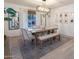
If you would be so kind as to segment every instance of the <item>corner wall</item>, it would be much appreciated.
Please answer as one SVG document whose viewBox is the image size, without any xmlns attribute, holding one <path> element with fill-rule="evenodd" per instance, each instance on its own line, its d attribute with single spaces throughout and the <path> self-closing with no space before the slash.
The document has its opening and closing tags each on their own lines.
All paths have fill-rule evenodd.
<svg viewBox="0 0 79 59">
<path fill-rule="evenodd" d="M 10 7 L 14 9 L 19 12 L 20 12 L 20 28 L 22 27 L 26 28 L 27 26 L 26 27 L 27 23 L 24 21 L 28 19 L 24 17 L 28 16 L 26 15 L 28 14 L 24 12 L 19 9 L 22 8 L 20 9 L 25 8 L 27 12 L 27 9 L 31 9 L 29 7 L 18 5 L 10 3 L 5 3 L 4 7 L 6 8 Z M 9 37 L 21 36 L 20 35 L 20 29 L 17 30 L 9 30 L 8 21 L 4 21 L 4 34 Z M 25 27 L 23 24 L 26 23 Z M 24 13 L 26 14 L 23 14 Z M 21 17 L 21 15 L 22 15 L 22 16 Z M 24 15 L 24 16 L 23 17 L 23 15 Z M 23 22 L 24 22 L 25 23 L 23 23 Z"/>
<path fill-rule="evenodd" d="M 74 23 L 71 23 L 70 20 L 73 19 L 74 21 L 74 4 L 68 4 L 70 5 L 66 5 L 58 8 L 52 9 L 51 16 L 52 14 L 51 21 L 52 27 L 54 23 L 55 24 L 58 25 L 59 31 L 61 34 L 69 36 L 74 36 Z M 67 18 L 63 16 L 66 14 L 69 16 Z M 60 16 L 58 15 L 62 14 L 62 18 L 60 18 Z M 63 22 L 66 20 L 67 20 L 67 23 Z M 62 20 L 62 23 L 60 23 L 60 20 Z M 72 14 L 71 15 L 71 13 L 72 13 Z"/>
<path fill-rule="evenodd" d="M 65 35 L 72 36 L 74 35 L 74 24 L 72 23 L 65 24 L 64 22 L 62 25 L 59 21 L 60 19 L 58 15 L 61 13 L 62 13 L 62 14 L 67 12 L 70 13 L 70 12 L 74 13 L 74 4 L 69 4 L 71 5 L 66 5 L 58 8 L 52 9 L 51 13 L 50 14 L 50 18 L 47 18 L 46 21 L 46 26 L 49 27 L 49 26 L 52 27 L 56 25 L 58 25 L 60 33 Z M 6 20 L 4 23 L 4 32 L 7 36 L 12 37 L 21 35 L 20 34 L 20 29 L 17 30 L 9 30 L 8 27 L 8 23 Z M 27 16 L 27 9 L 25 14 L 22 14 L 25 12 L 21 11 L 19 12 L 21 12 L 20 17 L 20 28 L 22 27 L 23 28 L 27 28 L 27 21 L 25 23 L 25 20 L 27 20 L 26 16 Z M 9 3 L 5 3 L 5 6 L 3 7 L 10 7 L 16 10 L 17 11 L 19 11 L 20 8 L 27 8 L 28 10 L 29 7 L 18 5 Z M 41 13 L 37 12 L 37 16 L 35 17 L 37 17 L 36 22 L 36 26 L 41 26 L 40 14 Z M 64 17 L 63 20 L 65 20 Z M 33 7 L 32 9 L 34 9 Z M 23 17 L 23 15 L 24 15 L 24 16 Z M 72 16 L 72 18 L 73 18 L 73 17 Z M 26 26 L 25 24 L 26 23 Z"/>
<path fill-rule="evenodd" d="M 14 9 L 19 12 L 20 26 L 20 28 L 24 28 L 27 29 L 28 28 L 27 25 L 27 20 L 28 22 L 27 17 L 28 12 L 27 14 L 28 9 L 32 9 L 35 10 L 35 8 L 25 6 L 13 4 L 11 3 L 6 3 L 6 1 L 4 7 L 6 8 L 10 7 Z M 20 29 L 16 30 L 9 30 L 8 23 L 8 21 L 4 21 L 4 34 L 10 37 L 20 36 Z M 43 26 L 45 25 L 41 25 L 41 18 L 40 17 L 41 13 L 40 12 L 36 12 L 36 24 L 35 28 L 38 27 Z M 47 19 L 46 24 L 47 22 L 46 26 L 49 26 L 50 24 L 49 20 L 50 22 L 50 19 Z M 25 10 L 21 10 L 19 9 L 23 9 L 22 8 L 27 10 L 23 11 Z"/>
</svg>

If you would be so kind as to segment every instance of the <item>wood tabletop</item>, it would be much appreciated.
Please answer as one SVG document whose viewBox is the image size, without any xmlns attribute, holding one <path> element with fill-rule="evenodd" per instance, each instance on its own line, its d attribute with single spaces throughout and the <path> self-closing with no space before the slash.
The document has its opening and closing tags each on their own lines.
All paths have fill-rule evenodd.
<svg viewBox="0 0 79 59">
<path fill-rule="evenodd" d="M 36 33 L 45 31 L 52 30 L 56 30 L 58 28 L 54 27 L 52 28 L 45 28 L 33 29 L 31 29 L 27 30 L 33 32 L 31 33 Z"/>
</svg>

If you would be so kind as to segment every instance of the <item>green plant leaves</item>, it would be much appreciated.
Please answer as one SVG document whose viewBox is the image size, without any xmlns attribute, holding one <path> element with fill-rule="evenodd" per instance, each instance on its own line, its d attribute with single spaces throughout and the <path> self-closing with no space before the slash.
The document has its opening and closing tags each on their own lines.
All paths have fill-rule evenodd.
<svg viewBox="0 0 79 59">
<path fill-rule="evenodd" d="M 16 16 L 16 11 L 12 8 L 8 8 L 3 11 L 6 13 L 8 13 L 8 16 L 3 18 L 5 19 L 3 20 L 11 20 L 13 19 L 11 18 Z"/>
<path fill-rule="evenodd" d="M 14 9 L 10 8 L 9 7 L 6 11 L 7 13 L 11 15 L 11 17 L 17 16 L 16 15 L 16 11 Z"/>
<path fill-rule="evenodd" d="M 4 17 L 4 18 L 5 21 L 10 20 L 8 21 L 12 20 L 12 19 L 8 17 Z"/>
</svg>

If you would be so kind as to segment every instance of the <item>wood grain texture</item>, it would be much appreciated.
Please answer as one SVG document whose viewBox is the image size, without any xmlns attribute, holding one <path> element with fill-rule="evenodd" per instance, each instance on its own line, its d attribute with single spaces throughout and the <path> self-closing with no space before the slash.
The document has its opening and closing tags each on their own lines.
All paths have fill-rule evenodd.
<svg viewBox="0 0 79 59">
<path fill-rule="evenodd" d="M 42 56 L 40 56 L 40 58 L 36 58 L 37 57 L 37 55 L 40 55 L 35 53 L 36 56 L 35 56 L 35 58 L 33 58 L 31 57 L 31 59 L 35 59 L 36 58 L 36 59 L 74 59 L 74 40 L 70 38 L 66 38 L 64 37 L 64 38 L 62 38 L 62 40 L 60 42 L 58 41 L 58 42 L 52 44 L 53 49 L 47 53 Z M 9 50 L 10 50 L 10 55 L 12 58 L 11 59 L 23 59 L 24 58 L 24 59 L 28 59 L 28 58 L 26 58 L 27 57 L 27 54 L 26 53 L 31 54 L 31 53 L 26 52 L 26 48 L 25 51 L 24 50 L 22 51 L 20 50 L 20 47 L 19 47 L 19 41 L 21 39 L 21 37 L 18 38 L 16 37 L 16 38 L 9 38 L 9 46 L 10 46 L 10 49 L 7 48 L 5 48 L 5 53 L 7 52 L 9 52 Z M 43 49 L 44 51 L 41 52 L 47 52 L 47 50 L 46 49 Z M 25 56 L 24 57 L 22 53 L 24 51 L 24 54 Z M 8 43 L 5 42 L 5 44 L 8 44 Z M 60 44 L 60 46 L 58 46 Z M 6 49 L 8 49 L 8 51 Z M 31 51 L 34 52 L 34 51 Z M 33 53 L 34 56 L 34 53 Z M 7 54 L 4 54 L 7 55 Z M 53 46 L 53 45 L 55 45 Z M 56 48 L 54 49 L 54 48 Z M 36 50 L 35 51 L 36 52 Z M 22 44 L 21 44 L 22 45 Z M 7 47 L 7 46 L 6 46 Z M 58 47 L 57 46 L 58 46 Z M 50 49 L 50 48 L 49 48 Z M 26 53 L 25 53 L 26 52 Z M 6 59 L 7 59 L 7 58 Z"/>
<path fill-rule="evenodd" d="M 52 51 L 39 59 L 74 59 L 74 47 L 73 40 L 72 40 L 63 45 L 53 51 Z"/>
</svg>

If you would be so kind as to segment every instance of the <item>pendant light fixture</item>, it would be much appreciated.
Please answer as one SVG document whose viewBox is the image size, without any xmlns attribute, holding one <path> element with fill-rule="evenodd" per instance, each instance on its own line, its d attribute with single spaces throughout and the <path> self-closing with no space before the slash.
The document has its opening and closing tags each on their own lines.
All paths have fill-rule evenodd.
<svg viewBox="0 0 79 59">
<path fill-rule="evenodd" d="M 42 12 L 48 13 L 50 10 L 46 5 L 46 0 L 42 0 L 42 5 L 38 6 L 37 5 L 37 9 L 36 7 L 37 11 Z"/>
</svg>

